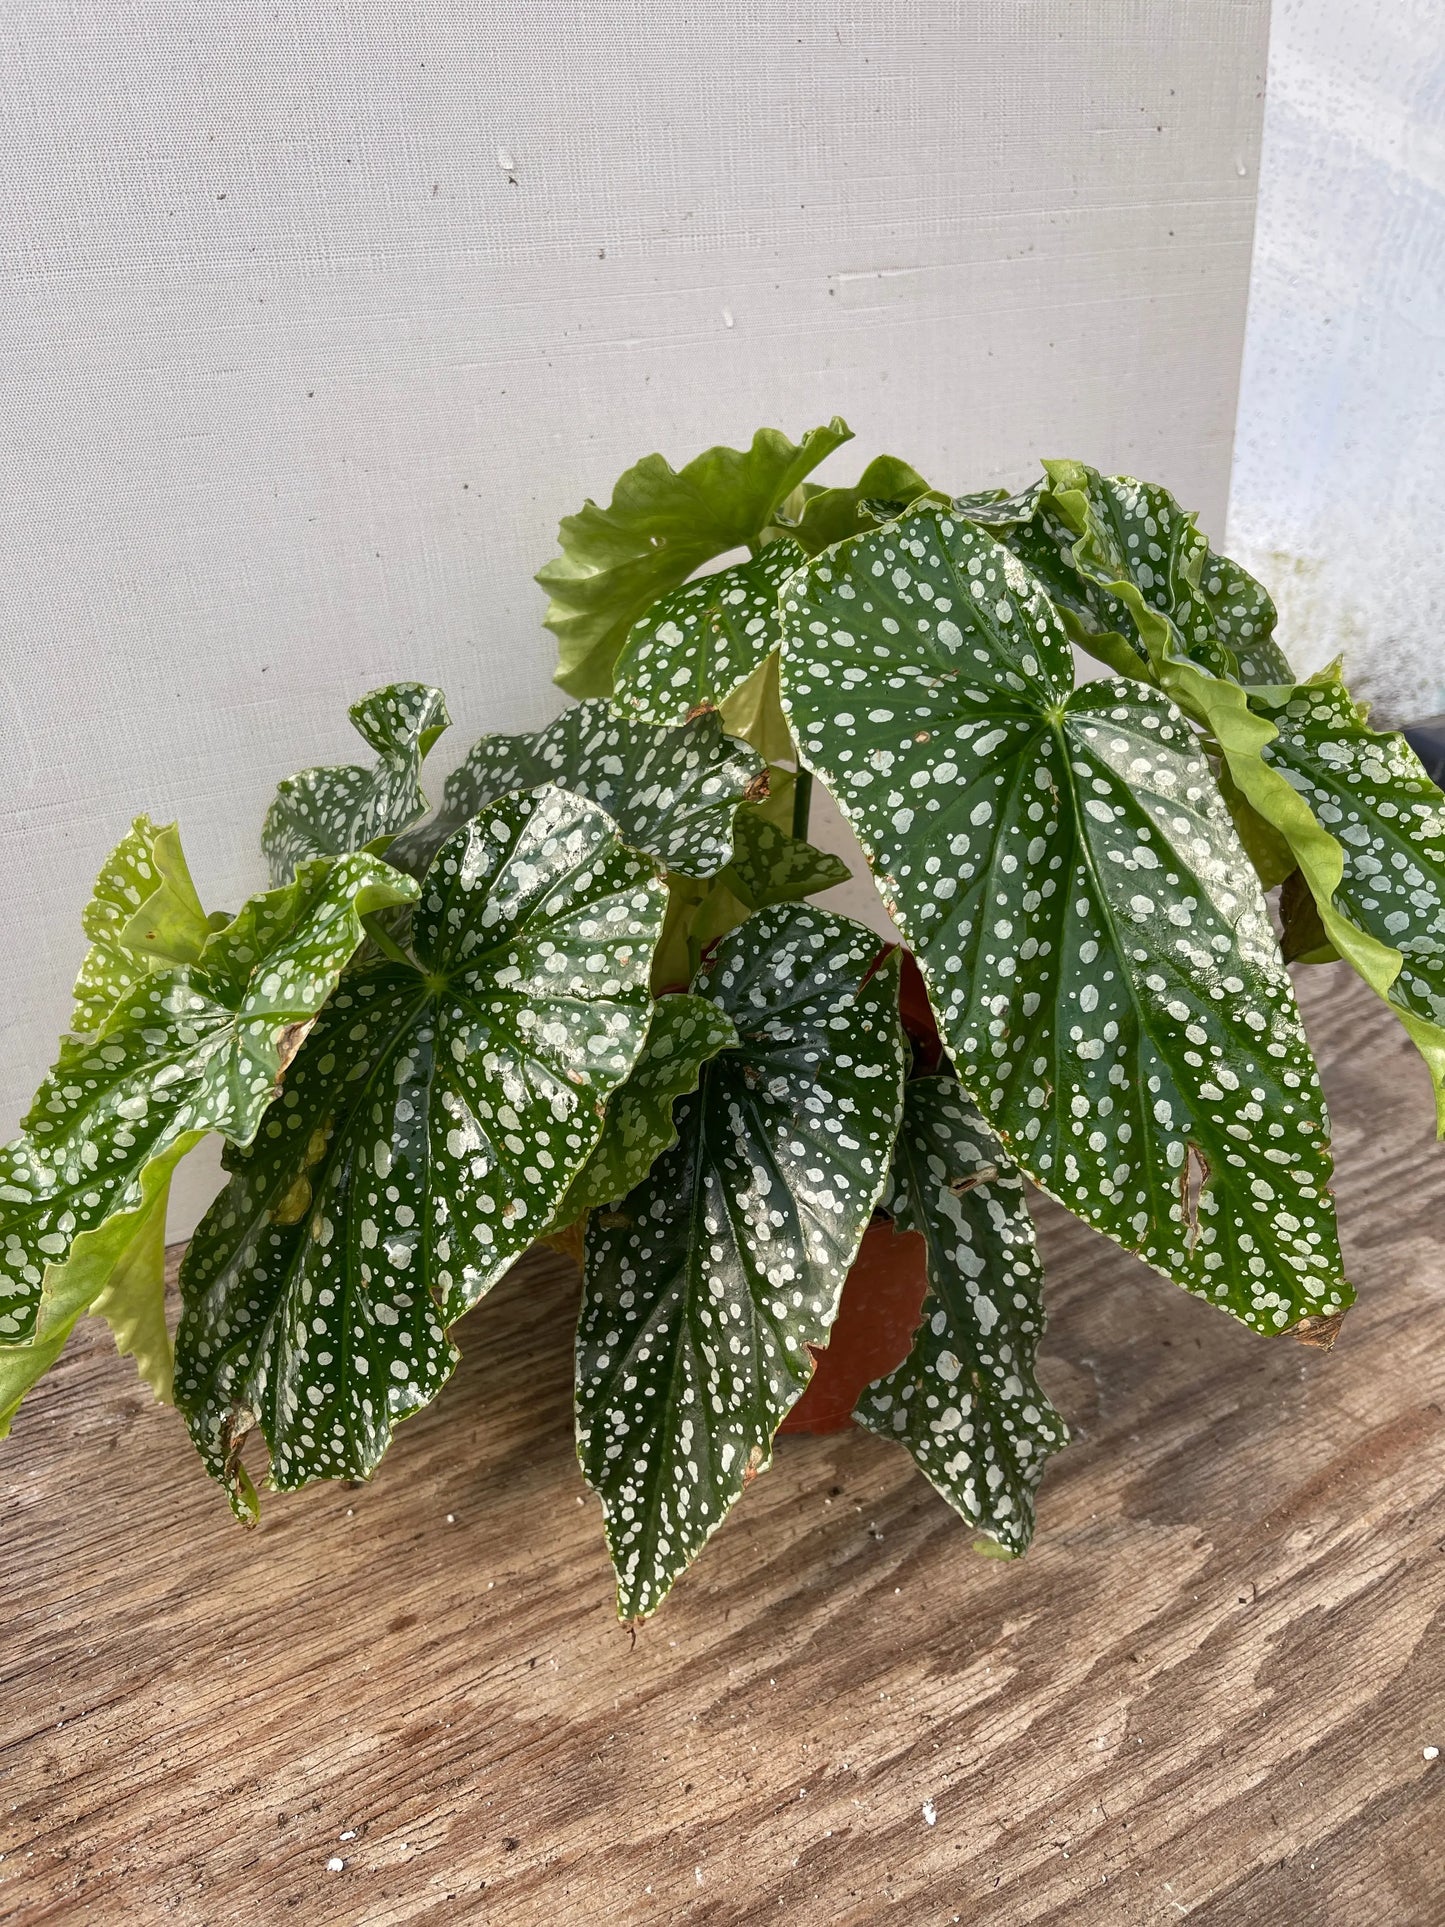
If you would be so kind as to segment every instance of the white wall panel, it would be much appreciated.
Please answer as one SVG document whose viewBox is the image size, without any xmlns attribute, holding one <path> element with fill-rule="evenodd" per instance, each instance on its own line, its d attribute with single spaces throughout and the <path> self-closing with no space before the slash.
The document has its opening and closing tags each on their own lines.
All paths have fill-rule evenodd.
<svg viewBox="0 0 1445 1927">
<path fill-rule="evenodd" d="M 1298 671 L 1313 672 L 1341 654 L 1352 689 L 1376 702 L 1381 718 L 1404 722 L 1445 709 L 1445 553 L 1438 530 L 1445 479 L 1445 7 L 1440 0 L 1278 0 L 1272 37 L 1256 250 L 1229 526 L 1230 550 L 1271 584 L 1281 611 L 1281 637 Z"/>
<path fill-rule="evenodd" d="M 463 740 L 485 728 L 540 724 L 558 705 L 532 572 L 549 554 L 556 517 L 654 446 L 679 459 L 769 421 L 796 432 L 838 410 L 856 426 L 860 457 L 889 446 L 958 487 L 1024 479 L 1037 453 L 1075 453 L 1165 479 L 1218 526 L 1225 499 L 1253 206 L 1267 0 L 853 0 L 767 4 L 385 4 L 79 5 L 11 4 L 0 24 L 0 154 L 4 164 L 0 629 L 4 746 L 0 857 L 10 909 L 0 934 L 0 1124 L 8 1128 L 49 1059 L 80 948 L 76 918 L 100 858 L 137 808 L 180 819 L 206 901 L 225 906 L 261 881 L 255 831 L 276 778 L 302 764 L 348 756 L 347 700 L 398 673 L 443 683 Z"/>
</svg>

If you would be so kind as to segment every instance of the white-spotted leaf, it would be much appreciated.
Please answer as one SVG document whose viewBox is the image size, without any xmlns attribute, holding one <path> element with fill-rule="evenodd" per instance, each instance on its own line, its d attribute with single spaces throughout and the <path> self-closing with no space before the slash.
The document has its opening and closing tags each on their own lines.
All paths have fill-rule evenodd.
<svg viewBox="0 0 1445 1927">
<path fill-rule="evenodd" d="M 682 992 L 660 997 L 655 1003 L 644 1049 L 630 1075 L 609 1098 L 602 1134 L 588 1161 L 572 1183 L 555 1217 L 559 1228 L 573 1224 L 588 1211 L 622 1198 L 644 1179 L 659 1156 L 676 1141 L 673 1113 L 676 1099 L 696 1089 L 703 1065 L 737 1040 L 733 1022 L 711 999 Z"/>
<path fill-rule="evenodd" d="M 1300 860 L 1299 876 L 1314 898 L 1313 934 L 1350 962 L 1400 1018 L 1431 1070 L 1441 1122 L 1445 1129 L 1445 799 L 1403 737 L 1372 730 L 1343 685 L 1329 673 L 1290 689 L 1251 691 L 1250 709 L 1276 731 L 1258 752 L 1267 769 L 1283 777 L 1319 827 L 1300 825 L 1294 798 L 1276 790 L 1283 807 L 1280 818 Z M 1302 947 L 1300 905 L 1295 904 L 1295 948 Z"/>
<path fill-rule="evenodd" d="M 384 958 L 359 965 L 340 985 L 288 1072 L 283 1096 L 249 1152 L 229 1158 L 231 1178 L 193 1238 L 183 1268 L 175 1393 L 204 1459 L 242 1517 L 254 1515 L 255 1495 L 238 1459 L 245 1433 L 258 1425 L 271 1451 L 270 1483 L 289 1490 L 314 1479 L 369 1476 L 398 1422 L 434 1399 L 456 1362 L 447 1330 L 551 1223 L 563 1194 L 597 1143 L 608 1097 L 633 1069 L 652 1017 L 648 975 L 666 898 L 654 865 L 623 847 L 604 811 L 582 798 L 549 788 L 503 799 L 450 838 L 429 870 L 411 921 L 415 967 Z"/>
<path fill-rule="evenodd" d="M 1117 630 L 1156 666 L 1159 654 L 1150 613 L 1165 616 L 1187 658 L 1213 675 L 1250 684 L 1283 685 L 1294 678 L 1274 636 L 1277 613 L 1266 589 L 1237 564 L 1213 550 L 1188 513 L 1166 489 L 1125 476 L 1106 477 L 1081 462 L 1045 462 L 1049 488 L 1039 498 L 1040 510 L 1074 570 L 1100 631 Z"/>
<path fill-rule="evenodd" d="M 578 1450 L 585 1475 L 602 1500 L 623 1618 L 649 1614 L 728 1512 L 749 1477 L 769 1464 L 775 1430 L 813 1374 L 812 1346 L 825 1343 L 846 1275 L 883 1188 L 901 1111 L 903 1063 L 896 953 L 875 969 L 880 941 L 862 926 L 807 904 L 762 910 L 725 939 L 693 990 L 712 999 L 736 1027 L 739 1041 L 704 1065 L 698 1090 L 675 1105 L 676 1143 L 621 1203 L 588 1219 L 583 1307 L 577 1337 Z"/>
<path fill-rule="evenodd" d="M 421 761 L 450 722 L 441 690 L 420 683 L 398 682 L 369 693 L 349 708 L 352 723 L 377 756 L 373 766 L 320 766 L 282 780 L 263 824 L 262 847 L 276 884 L 286 883 L 298 865 L 311 858 L 385 849 L 393 837 L 424 814 L 427 806 L 420 784 Z"/>
<path fill-rule="evenodd" d="M 146 1164 L 135 1187 L 132 1206 L 113 1215 L 101 1231 L 76 1240 L 67 1263 L 48 1265 L 31 1336 L 23 1344 L 0 1344 L 0 1439 L 7 1435 L 15 1412 L 30 1389 L 57 1360 L 82 1314 L 88 1310 L 107 1318 L 119 1352 L 134 1358 L 139 1374 L 162 1403 L 172 1402 L 173 1355 L 164 1306 L 165 1225 L 170 1184 L 175 1165 L 199 1140 L 200 1132 L 179 1137 L 161 1156 Z"/>
<path fill-rule="evenodd" d="M 376 857 L 358 856 L 306 864 L 291 885 L 251 901 L 231 923 L 209 937 L 198 963 L 144 976 L 128 989 L 94 1035 L 63 1039 L 58 1062 L 34 1099 L 21 1137 L 0 1150 L 0 1344 L 21 1344 L 34 1337 L 47 1267 L 69 1266 L 72 1296 L 83 1281 L 91 1299 L 103 1288 L 133 1229 L 129 1219 L 144 1203 L 146 1171 L 212 1129 L 241 1144 L 252 1138 L 292 1054 L 362 940 L 362 915 L 415 897 L 417 886 Z"/>
<path fill-rule="evenodd" d="M 184 859 L 174 825 L 160 827 L 141 815 L 103 864 L 82 919 L 83 932 L 92 942 L 75 981 L 72 1029 L 78 1036 L 96 1032 L 124 993 L 145 976 L 178 963 L 195 961 L 212 927 L 200 905 Z"/>
<path fill-rule="evenodd" d="M 581 511 L 562 520 L 558 533 L 562 553 L 538 573 L 537 581 L 551 596 L 544 621 L 559 640 L 559 666 L 554 679 L 576 698 L 606 696 L 611 692 L 613 665 L 630 630 L 651 604 L 714 559 L 757 542 L 781 506 L 820 462 L 852 436 L 845 423 L 837 419 L 807 432 L 797 445 L 777 430 L 759 429 L 747 451 L 713 446 L 677 471 L 659 454 L 648 456 L 620 476 L 607 508 L 588 499 Z"/>
<path fill-rule="evenodd" d="M 768 544 L 750 561 L 687 583 L 657 600 L 630 630 L 615 666 L 612 702 L 617 712 L 655 726 L 680 725 L 701 711 L 720 710 L 779 645 L 778 603 L 779 587 L 804 558 L 804 550 L 786 536 Z"/>
<path fill-rule="evenodd" d="M 509 793 L 548 784 L 591 799 L 613 816 L 619 834 L 627 845 L 657 859 L 666 869 L 693 877 L 709 877 L 731 860 L 733 816 L 742 800 L 762 786 L 765 766 L 752 750 L 725 735 L 717 715 L 704 715 L 676 728 L 658 729 L 619 717 L 601 700 L 572 706 L 540 734 L 483 736 L 448 781 L 437 817 L 408 834 L 390 851 L 391 859 L 416 874 L 442 841 L 486 805 Z"/>
<path fill-rule="evenodd" d="M 859 1424 L 904 1446 L 949 1505 L 1012 1552 L 1023 1552 L 1033 1534 L 1035 1493 L 1047 1458 L 1067 1443 L 1067 1429 L 1034 1378 L 1034 1363 L 1044 1323 L 1041 1265 L 1021 1175 L 1004 1146 L 950 1074 L 915 1078 L 907 1084 L 890 1194 L 884 1202 L 899 1231 L 917 1231 L 926 1241 L 929 1290 L 910 1355 L 896 1370 L 864 1391 L 855 1412 Z"/>
<path fill-rule="evenodd" d="M 828 785 L 861 841 L 882 894 L 917 958 L 958 1075 L 1026 1172 L 1081 1216 L 1185 1286 L 1265 1332 L 1337 1315 L 1353 1296 L 1340 1271 L 1324 1101 L 1263 898 L 1193 734 L 1169 701 L 1142 683 L 1102 680 L 1075 688 L 1069 639 L 1035 577 L 981 528 L 925 511 L 829 552 L 792 579 L 785 608 L 784 695 L 803 758 Z"/>
</svg>

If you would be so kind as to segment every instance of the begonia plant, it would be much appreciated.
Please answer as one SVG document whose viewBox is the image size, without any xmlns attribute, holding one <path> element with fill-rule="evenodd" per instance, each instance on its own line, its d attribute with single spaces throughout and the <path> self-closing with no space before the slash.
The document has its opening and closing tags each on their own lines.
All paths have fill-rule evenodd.
<svg viewBox="0 0 1445 1927">
<path fill-rule="evenodd" d="M 1366 979 L 1422 1052 L 1445 1120 L 1445 801 L 1400 736 L 1374 731 L 1334 670 L 1297 681 L 1276 639 L 1271 599 L 1161 488 L 1056 460 L 1022 493 L 954 494 L 886 455 L 845 488 L 810 479 L 850 435 L 839 420 L 793 441 L 773 430 L 675 468 L 654 454 L 561 524 L 560 556 L 541 571 L 570 707 L 538 735 L 483 735 L 427 807 L 421 765 L 449 721 L 439 690 L 405 682 L 366 695 L 351 712 L 372 760 L 284 780 L 260 831 L 271 884 L 232 914 L 205 912 L 173 829 L 138 816 L 96 880 L 70 1031 L 15 1140 L 0 1153 L 0 1428 L 88 1311 L 102 1315 L 159 1399 L 173 1403 L 240 1519 L 258 1514 L 246 1442 L 259 1434 L 270 1489 L 373 1475 L 397 1424 L 439 1396 L 459 1358 L 454 1328 L 528 1248 L 549 1239 L 581 1258 L 575 1418 L 581 1470 L 601 1500 L 624 1619 L 650 1613 L 772 1455 L 774 1434 L 809 1382 L 865 1231 L 880 1220 L 923 1238 L 929 1289 L 910 1353 L 858 1399 L 857 1422 L 904 1447 L 950 1506 L 999 1550 L 1027 1547 L 1041 1474 L 1067 1433 L 1035 1375 L 1044 1315 L 1029 1185 L 1251 1329 L 1330 1343 L 1349 1304 L 1330 1189 L 1329 1123 L 1287 964 L 1342 961 Z M 163 1285 L 166 1204 L 175 1164 L 209 1133 L 223 1139 L 226 1182 L 186 1248 L 174 1335 Z M 807 841 L 814 781 L 837 801 L 905 949 L 815 899 L 848 876 L 841 860 Z M 900 1019 L 900 966 L 921 973 L 942 1053 Z"/>
</svg>

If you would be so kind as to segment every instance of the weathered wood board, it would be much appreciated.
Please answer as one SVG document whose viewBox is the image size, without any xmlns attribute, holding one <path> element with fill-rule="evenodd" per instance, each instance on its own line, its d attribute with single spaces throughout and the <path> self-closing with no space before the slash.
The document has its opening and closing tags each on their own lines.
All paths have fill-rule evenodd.
<svg viewBox="0 0 1445 1927">
<path fill-rule="evenodd" d="M 1424 1073 L 1387 1015 L 1359 987 L 1317 974 L 1302 983 L 1335 1112 L 1345 1247 L 1362 1294 L 1333 1355 L 1254 1337 L 1164 1283 L 1049 1205 L 1040 1211 L 1053 1295 L 1045 1380 L 1077 1432 L 1045 1483 L 1036 1548 L 1020 1563 L 987 1561 L 898 1449 L 864 1435 L 789 1440 L 666 1607 L 632 1639 L 615 1621 L 598 1517 L 573 1462 L 568 1386 L 575 1279 L 562 1260 L 528 1260 L 463 1327 L 464 1365 L 438 1407 L 406 1426 L 373 1485 L 270 1500 L 254 1535 L 233 1526 L 172 1414 L 153 1407 L 103 1337 L 88 1336 L 30 1401 L 0 1453 L 5 1621 L 0 1729 L 0 1917 L 18 1923 L 557 1923 L 1083 1923 L 1423 1923 L 1445 1919 L 1445 1763 L 1422 1752 L 1445 1741 L 1445 1188 Z"/>
</svg>

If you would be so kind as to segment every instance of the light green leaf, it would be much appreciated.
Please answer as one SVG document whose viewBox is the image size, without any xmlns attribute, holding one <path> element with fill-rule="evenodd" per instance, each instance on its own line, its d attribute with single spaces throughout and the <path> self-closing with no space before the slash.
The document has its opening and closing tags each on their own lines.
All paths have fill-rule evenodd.
<svg viewBox="0 0 1445 1927">
<path fill-rule="evenodd" d="M 408 834 L 389 852 L 392 861 L 417 874 L 440 843 L 480 810 L 508 793 L 551 784 L 596 802 L 614 818 L 618 832 L 628 846 L 656 858 L 669 870 L 696 877 L 710 877 L 732 858 L 732 820 L 739 803 L 761 786 L 765 766 L 753 752 L 725 735 L 717 715 L 703 715 L 679 727 L 662 730 L 617 717 L 603 701 L 592 701 L 570 708 L 539 735 L 483 736 L 449 779 L 437 817 Z"/>
<path fill-rule="evenodd" d="M 134 1233 L 90 1309 L 108 1323 L 119 1354 L 133 1357 L 138 1373 L 160 1403 L 173 1404 L 173 1346 L 165 1315 L 166 1221 L 172 1165 L 165 1182 L 139 1217 Z"/>
<path fill-rule="evenodd" d="M 1034 1496 L 1047 1458 L 1067 1442 L 1067 1429 L 1034 1378 L 1034 1363 L 1043 1327 L 1042 1270 L 1020 1173 L 1004 1146 L 951 1075 L 919 1077 L 907 1083 L 890 1196 L 884 1203 L 899 1231 L 918 1231 L 927 1242 L 929 1291 L 912 1349 L 903 1364 L 865 1391 L 855 1412 L 859 1424 L 904 1446 L 949 1505 L 1014 1553 L 1025 1551 L 1034 1530 Z"/>
<path fill-rule="evenodd" d="M 776 648 L 780 637 L 777 608 L 779 587 L 805 557 L 797 542 L 785 537 L 770 543 L 750 561 L 690 582 L 655 601 L 629 632 L 615 666 L 613 705 L 617 712 L 653 725 L 678 725 L 702 711 L 722 708 Z"/>
<path fill-rule="evenodd" d="M 126 993 L 94 1036 L 63 1039 L 58 1062 L 33 1101 L 23 1135 L 0 1151 L 0 1345 L 24 1344 L 35 1334 L 46 1267 L 76 1262 L 75 1275 L 99 1292 L 119 1256 L 123 1228 L 109 1222 L 140 1207 L 148 1168 L 213 1129 L 242 1144 L 254 1134 L 285 1066 L 361 940 L 361 915 L 415 896 L 416 886 L 377 858 L 360 855 L 306 866 L 291 886 L 248 904 L 230 926 L 210 937 L 200 963 L 145 976 Z M 278 919 L 270 909 L 279 899 L 288 913 Z"/>
<path fill-rule="evenodd" d="M 781 512 L 776 519 L 811 556 L 839 541 L 867 530 L 902 513 L 925 497 L 945 501 L 909 464 L 896 457 L 885 455 L 873 458 L 854 487 L 819 488 L 805 484 L 805 500 L 796 521 Z"/>
<path fill-rule="evenodd" d="M 1287 963 L 1323 964 L 1340 961 L 1339 954 L 1325 933 L 1317 905 L 1301 872 L 1297 868 L 1286 877 L 1280 891 L 1281 953 Z"/>
<path fill-rule="evenodd" d="M 196 962 L 212 930 L 226 923 L 225 914 L 207 918 L 189 871 L 175 824 L 157 830 L 151 844 L 151 858 L 159 881 L 120 933 L 120 943 L 133 954 L 149 959 L 152 968 L 161 969 L 173 964 Z"/>
<path fill-rule="evenodd" d="M 153 970 L 165 967 L 166 961 L 148 949 L 138 951 L 129 940 L 134 923 L 145 905 L 157 896 L 163 885 L 159 844 L 165 858 L 179 854 L 172 825 L 164 831 L 143 815 L 136 818 L 131 829 L 105 860 L 82 918 L 82 927 L 91 944 L 75 981 L 72 1029 L 82 1035 L 97 1031 L 124 992 Z M 201 912 L 202 940 L 208 927 Z M 188 961 L 187 957 L 174 957 L 168 961 Z"/>
<path fill-rule="evenodd" d="M 1263 889 L 1267 892 L 1282 884 L 1296 869 L 1295 855 L 1282 835 L 1254 809 L 1232 778 L 1228 761 L 1221 759 L 1215 771 L 1221 795 L 1228 809 L 1240 842 L 1257 874 Z"/>
<path fill-rule="evenodd" d="M 164 1231 L 170 1184 L 175 1165 L 200 1139 L 202 1132 L 185 1133 L 142 1169 L 133 1192 L 134 1203 L 74 1240 L 67 1261 L 46 1268 L 32 1335 L 24 1344 L 0 1344 L 0 1438 L 7 1436 L 14 1414 L 28 1391 L 59 1357 L 81 1315 L 90 1308 L 107 1317 L 120 1352 L 134 1355 L 140 1374 L 163 1403 L 171 1400 L 171 1345 L 164 1318 Z"/>
<path fill-rule="evenodd" d="M 703 1064 L 738 1040 L 732 1020 L 708 998 L 682 993 L 662 996 L 655 1003 L 644 1049 L 627 1080 L 611 1095 L 600 1139 L 588 1160 L 571 1185 L 554 1221 L 560 1228 L 574 1223 L 590 1210 L 622 1198 L 645 1178 L 657 1158 L 677 1140 L 672 1114 L 676 1099 L 696 1089 Z"/>
<path fill-rule="evenodd" d="M 680 1099 L 673 1114 L 679 1140 L 618 1207 L 589 1218 L 583 1306 L 577 1340 L 578 1442 L 584 1474 L 602 1499 L 623 1618 L 649 1614 L 724 1517 L 751 1474 L 767 1466 L 776 1429 L 813 1374 L 811 1346 L 825 1343 L 846 1275 L 885 1183 L 901 1109 L 903 1062 L 896 953 L 875 970 L 880 941 L 864 927 L 811 906 L 781 906 L 760 912 L 722 942 L 709 972 L 695 983 L 737 1026 L 738 1042 L 705 1065 L 697 1093 Z"/>
<path fill-rule="evenodd" d="M 1137 682 L 1102 680 L 1075 689 L 1069 639 L 1035 577 L 977 526 L 927 511 L 830 552 L 793 578 L 785 606 L 784 695 L 804 759 L 829 786 L 863 845 L 881 892 L 916 957 L 958 1075 L 1025 1171 L 1071 1209 L 1179 1282 L 1263 1331 L 1336 1315 L 1353 1296 L 1340 1273 L 1324 1101 L 1260 890 L 1190 728 L 1162 695 Z"/>
<path fill-rule="evenodd" d="M 550 788 L 503 799 L 450 838 L 428 873 L 411 924 L 416 968 L 384 958 L 357 966 L 327 1005 L 288 1073 L 284 1096 L 249 1152 L 230 1156 L 231 1180 L 196 1232 L 183 1264 L 175 1394 L 204 1460 L 242 1517 L 254 1516 L 255 1496 L 238 1462 L 244 1435 L 258 1425 L 271 1449 L 271 1485 L 290 1490 L 314 1479 L 369 1476 L 398 1422 L 432 1401 L 456 1364 L 447 1330 L 551 1223 L 565 1191 L 599 1140 L 607 1098 L 634 1068 L 652 1013 L 647 979 L 666 894 L 653 864 L 625 849 L 605 812 L 585 799 Z"/>
<path fill-rule="evenodd" d="M 780 706 L 778 654 L 774 649 L 759 667 L 724 703 L 720 712 L 724 729 L 730 736 L 749 743 L 768 765 L 795 760 L 795 748 Z"/>
<path fill-rule="evenodd" d="M 564 518 L 558 530 L 562 554 L 539 572 L 537 580 L 550 596 L 545 622 L 559 640 L 558 684 L 578 698 L 605 696 L 611 692 L 613 665 L 630 629 L 658 597 L 683 583 L 710 560 L 758 542 L 776 510 L 822 460 L 852 436 L 845 423 L 836 418 L 825 427 L 813 429 L 796 445 L 777 430 L 760 429 L 747 452 L 721 446 L 709 449 L 676 472 L 660 454 L 647 457 L 623 474 L 606 509 L 588 499 L 580 513 Z"/>
<path fill-rule="evenodd" d="M 385 849 L 393 837 L 424 814 L 428 804 L 420 786 L 421 762 L 450 721 L 441 690 L 418 683 L 398 682 L 369 693 L 349 708 L 352 723 L 378 757 L 373 766 L 325 766 L 308 769 L 281 781 L 262 830 L 262 847 L 276 884 L 287 883 L 298 865 L 310 858 Z"/>
</svg>

